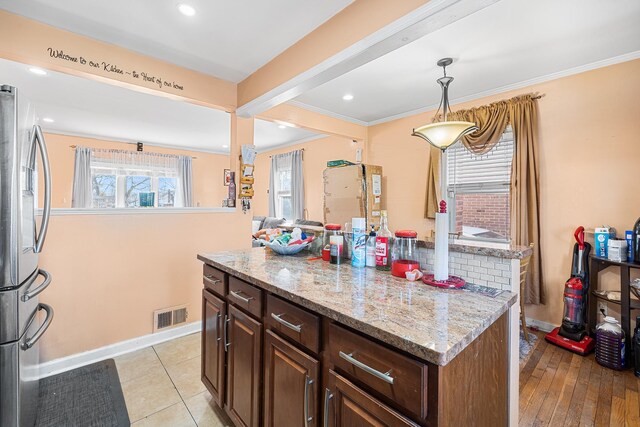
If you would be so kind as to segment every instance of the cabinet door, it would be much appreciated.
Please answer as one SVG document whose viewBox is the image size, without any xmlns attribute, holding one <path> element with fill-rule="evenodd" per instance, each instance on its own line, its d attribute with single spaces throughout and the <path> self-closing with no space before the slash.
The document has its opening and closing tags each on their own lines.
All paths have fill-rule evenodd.
<svg viewBox="0 0 640 427">
<path fill-rule="evenodd" d="M 227 355 L 228 359 L 227 374 L 227 388 L 226 409 L 236 426 L 258 427 L 260 423 L 260 400 L 261 370 L 262 324 L 241 311 L 235 307 L 229 305 L 228 342 Z"/>
<path fill-rule="evenodd" d="M 272 331 L 267 331 L 265 335 L 264 402 L 264 427 L 271 427 L 287 426 L 292 427 L 313 427 L 318 425 L 317 406 L 318 374 L 319 362 L 277 336 Z"/>
<path fill-rule="evenodd" d="M 378 427 L 382 426 L 405 427 L 418 425 L 379 401 L 333 371 L 329 372 L 328 386 L 325 390 L 324 405 L 325 426 L 342 427 Z"/>
<path fill-rule="evenodd" d="M 225 355 L 223 331 L 226 314 L 226 305 L 224 301 L 216 297 L 207 290 L 203 290 L 202 337 L 201 377 L 203 382 L 211 394 L 218 405 L 222 408 L 224 401 L 225 371 Z"/>
</svg>

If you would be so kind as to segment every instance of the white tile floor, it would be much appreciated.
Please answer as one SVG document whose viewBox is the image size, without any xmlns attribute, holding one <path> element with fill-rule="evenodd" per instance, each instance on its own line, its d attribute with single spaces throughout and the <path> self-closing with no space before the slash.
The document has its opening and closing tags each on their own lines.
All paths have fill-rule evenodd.
<svg viewBox="0 0 640 427">
<path fill-rule="evenodd" d="M 196 333 L 118 357 L 114 359 L 117 367 L 130 420 L 134 427 L 152 426 L 157 427 L 195 427 L 222 427 L 233 426 L 226 415 L 211 400 L 211 396 L 200 380 L 200 334 Z"/>
</svg>

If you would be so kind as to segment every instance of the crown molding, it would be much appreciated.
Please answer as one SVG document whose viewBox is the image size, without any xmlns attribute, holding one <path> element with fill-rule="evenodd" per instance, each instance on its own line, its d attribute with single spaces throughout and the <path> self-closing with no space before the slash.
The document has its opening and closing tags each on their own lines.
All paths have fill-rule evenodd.
<svg viewBox="0 0 640 427">
<path fill-rule="evenodd" d="M 300 139 L 273 146 L 267 147 L 263 149 L 256 149 L 257 153 L 261 154 L 276 150 L 287 147 L 305 143 L 320 139 L 327 137 L 327 135 L 323 134 L 317 134 L 319 135 L 314 135 Z"/>
<path fill-rule="evenodd" d="M 287 102 L 287 104 L 330 117 L 348 122 L 362 126 L 367 126 L 370 124 L 367 122 L 359 119 L 344 115 L 319 107 L 313 106 L 296 100 L 292 100 Z"/>
<path fill-rule="evenodd" d="M 640 58 L 640 50 L 606 59 L 571 68 L 561 71 L 503 86 L 497 88 L 479 92 L 463 97 L 451 99 L 452 103 L 458 104 L 511 91 L 557 79 L 594 70 L 600 68 L 634 60 Z M 384 123 L 435 110 L 438 106 L 438 103 L 424 107 L 408 111 L 369 122 L 367 122 L 367 126 L 373 126 Z"/>
</svg>

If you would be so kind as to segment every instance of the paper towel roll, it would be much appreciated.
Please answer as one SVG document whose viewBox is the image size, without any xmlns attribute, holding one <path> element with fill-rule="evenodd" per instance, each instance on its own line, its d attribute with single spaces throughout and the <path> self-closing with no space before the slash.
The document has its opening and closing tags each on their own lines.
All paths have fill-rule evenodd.
<svg viewBox="0 0 640 427">
<path fill-rule="evenodd" d="M 448 264 L 448 229 L 449 231 L 448 217 L 448 213 L 436 213 L 435 224 L 435 248 L 434 271 L 434 280 L 443 281 L 449 279 Z"/>
</svg>

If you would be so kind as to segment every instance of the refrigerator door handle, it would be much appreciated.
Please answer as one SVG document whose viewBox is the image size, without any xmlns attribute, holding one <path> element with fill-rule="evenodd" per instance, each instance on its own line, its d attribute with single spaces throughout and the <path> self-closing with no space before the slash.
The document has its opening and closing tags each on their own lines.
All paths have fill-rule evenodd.
<svg viewBox="0 0 640 427">
<path fill-rule="evenodd" d="M 44 176 L 44 203 L 40 232 L 36 235 L 34 253 L 41 253 L 48 229 L 51 206 L 51 176 L 49 159 L 44 137 L 40 126 L 35 124 L 32 134 L 32 147 L 34 143 L 36 143 L 41 153 Z M 33 161 L 35 164 L 35 155 Z"/>
<path fill-rule="evenodd" d="M 51 281 L 51 274 L 43 269 L 39 269 L 37 274 L 43 276 L 44 280 L 39 286 L 34 289 L 27 292 L 21 298 L 23 302 L 25 302 L 36 296 L 46 289 L 50 285 Z"/>
<path fill-rule="evenodd" d="M 39 340 L 49 327 L 52 321 L 54 313 L 52 307 L 48 305 L 43 303 L 39 303 L 37 310 L 33 312 L 32 318 L 29 323 L 33 322 L 38 311 L 42 310 L 46 310 L 46 317 L 43 323 L 31 338 L 27 338 L 21 345 L 21 349 L 26 351 L 32 347 Z"/>
</svg>

